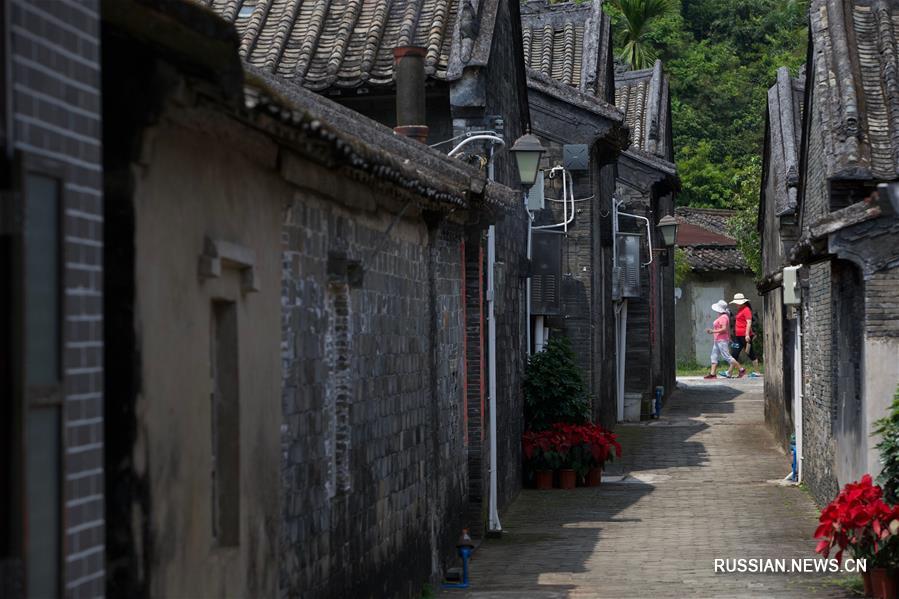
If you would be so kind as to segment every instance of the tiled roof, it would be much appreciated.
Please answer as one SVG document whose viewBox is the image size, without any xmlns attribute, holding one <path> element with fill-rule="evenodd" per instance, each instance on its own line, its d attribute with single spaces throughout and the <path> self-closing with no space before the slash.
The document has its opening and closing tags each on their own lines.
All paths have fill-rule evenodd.
<svg viewBox="0 0 899 599">
<path fill-rule="evenodd" d="M 675 217 L 679 224 L 677 235 L 677 246 L 685 251 L 688 263 L 693 271 L 702 272 L 722 271 L 749 272 L 750 269 L 743 255 L 736 246 L 736 241 L 726 234 L 726 222 L 735 214 L 732 210 L 703 209 L 684 207 L 678 207 L 675 211 Z"/>
<path fill-rule="evenodd" d="M 791 77 L 787 68 L 783 67 L 777 71 L 777 83 L 768 90 L 767 132 L 764 175 L 773 185 L 773 206 L 778 216 L 794 212 L 797 204 L 797 191 L 799 180 L 799 152 L 801 144 L 801 118 L 804 83 Z M 766 193 L 765 185 L 761 192 Z"/>
<path fill-rule="evenodd" d="M 490 48 L 483 38 L 491 37 L 499 0 L 480 0 L 480 11 L 468 0 L 194 0 L 209 7 L 234 24 L 240 35 L 240 55 L 254 66 L 317 91 L 333 88 L 392 85 L 394 64 L 393 48 L 411 45 L 426 47 L 427 51 L 425 62 L 427 75 L 437 79 L 454 79 L 461 75 L 461 67 L 467 64 L 481 64 Z"/>
<path fill-rule="evenodd" d="M 611 102 L 613 82 L 610 48 L 611 28 L 609 17 L 602 10 L 602 0 L 594 0 L 581 3 L 568 2 L 552 4 L 543 0 L 532 0 L 521 5 L 521 15 L 525 62 L 529 68 L 555 80 Z"/>
<path fill-rule="evenodd" d="M 485 208 L 495 213 L 511 212 L 521 209 L 519 193 L 500 184 L 487 180 L 486 174 L 478 169 L 403 136 L 395 135 L 391 129 L 333 101 L 295 85 L 286 84 L 280 79 L 264 71 L 248 67 L 247 82 L 244 88 L 245 108 L 260 127 L 267 129 L 264 119 L 280 124 L 285 129 L 271 132 L 289 138 L 318 140 L 308 152 L 315 158 L 333 168 L 345 168 L 355 179 L 376 185 L 388 185 L 401 194 L 411 194 L 421 204 L 432 203 L 451 210 Z"/>
<path fill-rule="evenodd" d="M 731 238 L 709 230 L 697 225 L 686 223 L 679 223 L 677 234 L 677 244 L 682 247 L 693 246 L 736 246 L 736 241 Z"/>
<path fill-rule="evenodd" d="M 814 97 L 822 127 L 820 133 L 824 141 L 826 178 L 839 178 L 892 180 L 899 177 L 899 63 L 897 49 L 899 34 L 899 4 L 893 0 L 813 0 L 810 7 L 810 40 L 813 50 L 807 78 L 815 81 Z"/>
<path fill-rule="evenodd" d="M 556 80 L 546 76 L 539 72 L 528 69 L 528 89 L 539 91 L 582 109 L 614 121 L 621 128 L 624 123 L 624 114 L 613 105 L 595 98 L 572 87 L 562 84 Z M 625 128 L 623 144 L 627 141 L 626 136 L 627 132 Z"/>
<path fill-rule="evenodd" d="M 672 161 L 670 136 L 669 85 L 667 76 L 663 72 L 661 60 L 657 60 L 653 68 L 636 71 L 627 71 L 615 75 L 615 105 L 625 113 L 627 123 L 632 133 L 632 148 Z"/>
<path fill-rule="evenodd" d="M 695 225 L 722 236 L 727 237 L 727 221 L 736 213 L 732 210 L 696 208 L 688 207 L 677 207 L 675 210 L 675 217 L 679 223 Z M 678 242 L 680 245 L 680 238 Z"/>
<path fill-rule="evenodd" d="M 742 253 L 735 247 L 684 247 L 688 263 L 693 271 L 700 272 L 726 271 L 733 272 L 751 272 Z"/>
</svg>

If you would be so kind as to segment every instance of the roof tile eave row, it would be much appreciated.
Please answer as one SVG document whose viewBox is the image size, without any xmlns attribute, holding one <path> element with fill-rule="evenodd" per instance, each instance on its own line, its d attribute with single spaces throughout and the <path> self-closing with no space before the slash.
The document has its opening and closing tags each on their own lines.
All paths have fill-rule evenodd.
<svg viewBox="0 0 899 599">
<path fill-rule="evenodd" d="M 306 135 L 313 134 L 333 144 L 339 154 L 344 155 L 346 166 L 439 204 L 443 203 L 450 210 L 467 210 L 483 208 L 493 211 L 507 212 L 518 208 L 519 193 L 501 184 L 486 184 L 485 177 L 479 170 L 424 145 L 404 137 L 395 135 L 391 129 L 295 84 L 255 68 L 251 65 L 244 65 L 247 72 L 246 94 L 248 112 L 267 114 L 293 128 L 299 127 Z"/>
</svg>

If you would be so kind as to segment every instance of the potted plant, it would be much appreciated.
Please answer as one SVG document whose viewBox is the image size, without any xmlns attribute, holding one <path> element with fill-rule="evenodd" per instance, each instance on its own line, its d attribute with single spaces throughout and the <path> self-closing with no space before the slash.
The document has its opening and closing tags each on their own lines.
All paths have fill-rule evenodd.
<svg viewBox="0 0 899 599">
<path fill-rule="evenodd" d="M 526 366 L 523 386 L 525 423 L 528 430 L 547 430 L 552 428 L 553 423 L 565 423 L 578 424 L 587 422 L 590 417 L 590 403 L 582 371 L 577 364 L 576 356 L 565 336 L 552 336 L 544 350 L 531 355 Z"/>
<path fill-rule="evenodd" d="M 550 438 L 546 431 L 537 432 L 533 431 L 526 431 L 523 435 L 523 452 L 525 457 L 534 473 L 536 488 L 542 490 L 553 489 L 553 470 L 558 467 L 558 455 L 551 451 Z"/>
<path fill-rule="evenodd" d="M 604 429 L 599 424 L 591 424 L 587 426 L 586 436 L 591 458 L 591 468 L 588 474 L 588 485 L 593 486 L 600 484 L 602 471 L 606 462 L 621 456 L 621 447 L 617 440 L 617 436 L 613 433 Z"/>
<path fill-rule="evenodd" d="M 821 539 L 815 551 L 827 558 L 833 548 L 837 548 L 834 558 L 841 561 L 843 552 L 848 550 L 856 560 L 865 559 L 867 564 L 872 566 L 869 576 L 863 576 L 867 592 L 873 592 L 874 597 L 883 597 L 888 569 L 894 567 L 898 556 L 899 508 L 888 506 L 882 499 L 882 489 L 873 483 L 870 475 L 866 474 L 859 481 L 847 484 L 832 502 L 822 510 L 819 526 L 814 537 Z"/>
<path fill-rule="evenodd" d="M 559 470 L 559 487 L 563 489 L 573 489 L 576 484 L 576 474 L 572 464 L 572 457 L 571 453 L 573 436 L 565 424 L 557 424 L 549 431 L 547 431 L 550 441 L 550 448 Z"/>
</svg>

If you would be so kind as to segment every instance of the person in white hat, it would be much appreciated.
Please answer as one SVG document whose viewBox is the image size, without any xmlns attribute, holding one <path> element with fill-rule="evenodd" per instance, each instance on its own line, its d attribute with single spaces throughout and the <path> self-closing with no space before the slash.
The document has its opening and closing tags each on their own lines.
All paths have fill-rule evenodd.
<svg viewBox="0 0 899 599">
<path fill-rule="evenodd" d="M 761 376 L 759 372 L 759 363 L 753 348 L 752 339 L 754 335 L 752 328 L 753 313 L 750 301 L 741 293 L 736 293 L 731 303 L 739 306 L 735 319 L 734 334 L 735 338 L 734 343 L 734 356 L 739 360 L 741 354 L 745 348 L 748 357 L 752 363 L 752 371 L 749 375 L 750 378 L 756 378 Z M 739 371 L 739 376 L 742 377 L 745 373 L 745 369 L 741 367 Z"/>
<path fill-rule="evenodd" d="M 729 365 L 725 376 L 731 378 L 733 368 L 739 368 L 739 364 L 731 355 L 729 349 L 730 342 L 729 325 L 729 317 L 727 311 L 728 304 L 722 299 L 711 306 L 712 310 L 718 313 L 719 315 L 714 322 L 712 328 L 707 328 L 706 333 L 713 335 L 713 345 L 710 358 L 711 363 L 710 374 L 705 376 L 706 379 L 714 379 L 718 376 L 717 372 L 719 360 L 726 361 Z"/>
</svg>

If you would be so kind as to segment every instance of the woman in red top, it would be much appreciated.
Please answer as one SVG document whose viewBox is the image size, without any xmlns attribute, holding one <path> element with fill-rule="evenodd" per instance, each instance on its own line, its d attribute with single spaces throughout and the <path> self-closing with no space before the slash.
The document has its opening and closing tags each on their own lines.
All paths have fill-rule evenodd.
<svg viewBox="0 0 899 599">
<path fill-rule="evenodd" d="M 735 336 L 734 357 L 738 360 L 745 347 L 748 356 L 752 363 L 752 372 L 748 375 L 753 378 L 760 377 L 758 360 L 753 348 L 752 341 L 754 335 L 752 331 L 752 324 L 753 314 L 750 301 L 741 293 L 736 293 L 731 303 L 736 304 L 739 306 L 735 319 L 735 325 L 734 330 Z M 740 376 L 743 376 L 745 370 L 740 368 Z"/>
</svg>

